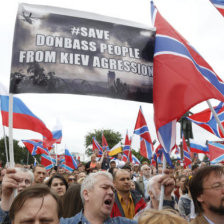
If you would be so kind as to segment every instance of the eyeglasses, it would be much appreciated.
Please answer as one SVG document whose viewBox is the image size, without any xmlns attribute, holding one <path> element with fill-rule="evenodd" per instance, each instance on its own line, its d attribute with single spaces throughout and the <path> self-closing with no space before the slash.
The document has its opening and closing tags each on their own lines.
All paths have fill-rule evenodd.
<svg viewBox="0 0 224 224">
<path fill-rule="evenodd" d="M 75 181 L 75 178 L 68 178 L 68 181 Z"/>
<path fill-rule="evenodd" d="M 221 190 L 223 187 L 224 189 L 224 181 L 223 183 L 219 182 L 217 183 L 216 183 L 210 186 L 202 188 L 205 189 Z"/>
</svg>

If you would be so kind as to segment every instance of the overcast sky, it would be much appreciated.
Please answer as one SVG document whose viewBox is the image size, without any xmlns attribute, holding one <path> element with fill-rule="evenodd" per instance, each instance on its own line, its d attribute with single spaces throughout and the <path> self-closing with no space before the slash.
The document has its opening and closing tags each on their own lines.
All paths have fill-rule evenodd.
<svg viewBox="0 0 224 224">
<path fill-rule="evenodd" d="M 58 151 L 62 153 L 66 146 L 70 151 L 83 153 L 85 150 L 84 141 L 84 137 L 87 133 L 96 129 L 112 129 L 121 133 L 124 139 L 127 129 L 132 136 L 140 104 L 142 105 L 143 111 L 146 118 L 152 139 L 156 139 L 156 136 L 153 119 L 153 105 L 144 103 L 99 97 L 92 97 L 76 95 L 44 94 L 19 94 L 18 96 L 31 110 L 34 114 L 43 120 L 49 129 L 53 128 L 58 118 L 63 125 L 63 139 L 62 144 L 58 146 Z M 218 75 L 224 80 L 224 46 L 223 42 L 224 38 L 224 19 L 208 0 L 157 0 L 155 3 L 158 9 L 165 19 L 189 41 L 213 68 Z M 54 6 L 90 12 L 140 23 L 145 25 L 151 28 L 150 5 L 150 0 L 114 0 L 112 1 L 98 0 L 28 0 L 23 2 L 25 3 Z M 0 47 L 1 69 L 0 80 L 4 85 L 9 86 L 12 45 L 13 41 L 15 19 L 19 2 L 12 0 L 4 3 L 0 9 Z M 203 143 L 207 140 L 217 140 L 217 138 L 200 128 L 193 125 L 195 139 Z M 39 134 L 34 132 L 14 129 L 13 132 L 14 138 L 19 140 L 23 139 L 42 138 Z M 192 112 L 198 112 L 208 106 L 204 103 L 192 109 Z M 134 136 L 134 141 L 133 146 L 136 150 L 139 146 L 139 136 Z M 177 125 L 177 142 L 179 145 L 179 125 Z M 217 101 L 212 101 L 213 106 L 217 105 Z M 2 127 L 0 133 L 2 137 Z"/>
</svg>

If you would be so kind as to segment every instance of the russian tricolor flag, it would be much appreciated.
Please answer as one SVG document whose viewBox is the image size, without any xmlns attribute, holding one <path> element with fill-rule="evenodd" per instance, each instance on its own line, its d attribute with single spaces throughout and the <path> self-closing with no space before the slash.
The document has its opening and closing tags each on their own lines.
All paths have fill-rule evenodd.
<svg viewBox="0 0 224 224">
<path fill-rule="evenodd" d="M 52 138 L 52 133 L 40 119 L 30 111 L 28 107 L 18 98 L 17 97 L 13 97 L 13 128 L 30 130 L 36 132 L 37 132 L 48 138 Z M 0 98 L 2 119 L 2 123 L 3 125 L 8 127 L 9 125 L 8 121 L 9 113 L 9 95 L 6 94 L 8 93 L 4 93 L 0 92 Z M 3 86 L 0 86 L 2 91 Z"/>
<path fill-rule="evenodd" d="M 191 152 L 200 153 L 206 154 L 209 153 L 209 149 L 207 145 L 205 144 L 200 144 L 193 140 L 190 140 L 190 150 Z"/>
</svg>

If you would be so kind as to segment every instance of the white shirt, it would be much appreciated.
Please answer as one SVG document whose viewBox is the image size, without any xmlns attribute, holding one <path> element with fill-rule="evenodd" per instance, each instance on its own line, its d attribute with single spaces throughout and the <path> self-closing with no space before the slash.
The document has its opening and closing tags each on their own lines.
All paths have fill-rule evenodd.
<svg viewBox="0 0 224 224">
<path fill-rule="evenodd" d="M 122 168 L 125 164 L 125 162 L 118 159 L 114 161 L 116 161 L 116 167 L 118 168 Z"/>
<path fill-rule="evenodd" d="M 150 178 L 146 179 L 148 178 L 145 178 L 145 176 L 143 176 L 144 190 L 144 198 L 147 199 L 148 199 L 149 195 L 147 190 L 147 186 Z"/>
</svg>

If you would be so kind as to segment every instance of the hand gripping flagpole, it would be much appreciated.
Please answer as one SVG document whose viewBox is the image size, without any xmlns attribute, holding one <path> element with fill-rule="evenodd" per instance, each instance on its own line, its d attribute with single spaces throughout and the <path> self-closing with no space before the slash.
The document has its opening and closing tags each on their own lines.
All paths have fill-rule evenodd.
<svg viewBox="0 0 224 224">
<path fill-rule="evenodd" d="M 211 111 L 214 116 L 215 119 L 218 124 L 218 125 L 221 130 L 223 135 L 224 135 L 224 129 L 219 119 L 217 114 L 211 104 L 209 100 L 206 101 Z"/>
</svg>

